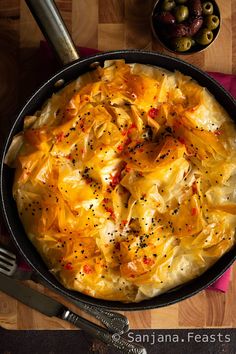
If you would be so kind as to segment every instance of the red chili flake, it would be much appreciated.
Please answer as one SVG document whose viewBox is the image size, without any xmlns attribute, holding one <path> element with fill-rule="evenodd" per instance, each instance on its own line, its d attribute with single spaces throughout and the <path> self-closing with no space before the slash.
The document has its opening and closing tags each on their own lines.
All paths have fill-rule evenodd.
<svg viewBox="0 0 236 354">
<path fill-rule="evenodd" d="M 83 269 L 84 273 L 89 274 L 90 274 L 94 271 L 93 270 L 90 266 L 86 264 L 87 265 L 84 265 Z"/>
<path fill-rule="evenodd" d="M 132 130 L 133 129 L 137 128 L 136 124 L 134 123 L 132 123 L 128 129 L 124 129 L 121 134 L 124 136 L 130 134 Z"/>
<path fill-rule="evenodd" d="M 224 133 L 220 130 L 216 130 L 214 133 L 214 135 L 219 136 L 223 134 Z"/>
<path fill-rule="evenodd" d="M 191 213 L 192 216 L 196 216 L 198 211 L 197 212 L 197 208 L 193 207 L 195 208 L 192 208 Z"/>
<path fill-rule="evenodd" d="M 122 178 L 121 174 L 122 170 L 124 170 L 127 164 L 124 160 L 120 165 L 118 170 L 117 171 L 113 177 L 110 173 L 110 178 L 111 180 L 110 185 L 113 189 L 115 188 L 117 184 L 119 184 Z"/>
<path fill-rule="evenodd" d="M 81 154 L 84 154 L 84 149 L 82 149 L 80 150 Z"/>
<path fill-rule="evenodd" d="M 105 207 L 105 210 L 111 214 L 111 218 L 115 221 L 115 215 L 113 209 L 109 207 Z"/>
<path fill-rule="evenodd" d="M 197 185 L 195 181 L 192 185 L 192 190 L 193 194 L 197 194 L 198 189 L 197 191 Z"/>
<path fill-rule="evenodd" d="M 129 222 L 127 220 L 123 220 L 121 221 L 122 225 L 126 226 L 125 225 Z"/>
<path fill-rule="evenodd" d="M 122 178 L 121 177 L 121 171 L 117 171 L 115 175 L 114 176 L 110 176 L 111 179 L 110 186 L 114 189 L 116 186 L 117 185 L 119 184 Z"/>
<path fill-rule="evenodd" d="M 70 155 L 69 154 L 66 158 L 70 160 L 72 159 L 72 156 Z"/>
<path fill-rule="evenodd" d="M 143 262 L 145 264 L 150 265 L 150 264 L 154 262 L 149 258 L 148 258 L 145 256 L 144 255 Z"/>
<path fill-rule="evenodd" d="M 63 132 L 59 133 L 56 137 L 56 142 L 61 142 L 64 138 L 64 133 Z"/>
<path fill-rule="evenodd" d="M 132 141 L 133 140 L 129 137 L 128 137 L 125 142 L 125 145 L 129 145 Z"/>
<path fill-rule="evenodd" d="M 134 123 L 132 123 L 128 129 L 127 132 L 127 134 L 130 134 L 132 130 L 133 129 L 137 128 L 136 124 Z"/>
<path fill-rule="evenodd" d="M 104 198 L 103 201 L 104 203 L 108 203 L 109 201 L 109 199 L 108 198 Z"/>
<path fill-rule="evenodd" d="M 119 145 L 117 148 L 117 150 L 121 152 L 124 148 L 124 146 L 123 145 Z"/>
<path fill-rule="evenodd" d="M 154 96 L 153 99 L 156 100 L 157 96 Z"/>
<path fill-rule="evenodd" d="M 120 250 L 120 244 L 121 243 L 117 242 L 115 244 L 115 249 Z"/>
<path fill-rule="evenodd" d="M 66 270 L 72 270 L 73 268 L 72 264 L 70 263 L 66 263 L 68 264 L 64 264 L 66 265 L 64 266 Z"/>
<path fill-rule="evenodd" d="M 178 139 L 180 143 L 185 145 L 186 143 L 185 139 L 181 137 L 179 138 Z"/>
<path fill-rule="evenodd" d="M 156 108 L 152 108 L 148 111 L 148 115 L 152 118 L 154 119 L 155 118 L 158 116 L 159 110 Z"/>
</svg>

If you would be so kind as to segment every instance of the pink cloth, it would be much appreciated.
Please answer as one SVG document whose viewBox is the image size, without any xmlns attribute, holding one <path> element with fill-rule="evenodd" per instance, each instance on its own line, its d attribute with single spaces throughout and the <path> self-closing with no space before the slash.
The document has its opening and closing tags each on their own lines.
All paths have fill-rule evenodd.
<svg viewBox="0 0 236 354">
<path fill-rule="evenodd" d="M 27 272 L 32 272 L 32 268 L 28 265 L 29 264 L 24 261 L 24 260 L 20 260 L 18 264 L 18 268 L 22 271 Z"/>
<path fill-rule="evenodd" d="M 225 74 L 214 72 L 209 72 L 208 74 L 211 76 L 222 85 L 225 89 L 229 91 L 234 98 L 236 98 L 236 75 Z"/>
<path fill-rule="evenodd" d="M 59 67 L 59 66 L 50 48 L 46 42 L 40 42 L 40 63 L 43 70 L 42 74 L 42 78 L 48 77 L 54 73 Z M 209 75 L 219 82 L 223 87 L 227 90 L 236 98 L 236 76 L 234 75 L 225 74 L 213 72 L 209 72 Z M 228 288 L 230 279 L 231 269 L 230 267 L 213 285 L 211 285 L 208 289 L 221 291 L 226 292 Z M 79 51 L 81 57 L 93 55 L 100 51 L 93 49 L 89 48 L 79 47 Z M 24 263 L 20 263 L 20 268 L 26 271 L 30 270 L 29 266 Z"/>
<path fill-rule="evenodd" d="M 232 268 L 229 268 L 220 278 L 209 287 L 207 288 L 210 290 L 215 290 L 223 292 L 226 292 L 228 290 Z"/>
</svg>

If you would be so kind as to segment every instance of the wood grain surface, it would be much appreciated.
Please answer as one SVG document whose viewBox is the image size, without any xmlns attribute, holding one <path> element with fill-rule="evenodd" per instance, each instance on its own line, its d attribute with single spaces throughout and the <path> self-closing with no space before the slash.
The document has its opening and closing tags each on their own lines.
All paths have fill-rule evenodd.
<svg viewBox="0 0 236 354">
<path fill-rule="evenodd" d="M 76 44 L 89 47 L 98 48 L 103 51 L 125 48 L 135 48 L 166 52 L 152 37 L 149 20 L 150 14 L 154 1 L 150 0 L 65 0 L 56 2 Z M 0 129 L 0 138 L 2 142 L 5 135 L 19 108 L 34 89 L 42 80 L 39 74 L 41 65 L 38 56 L 39 41 L 44 39 L 25 4 L 24 0 L 0 0 Z M 140 312 L 125 312 L 130 321 L 131 328 L 184 328 L 219 327 L 236 327 L 236 307 L 235 303 L 236 291 L 236 268 L 235 265 L 229 289 L 226 294 L 210 291 L 204 291 L 193 297 L 178 304 L 155 310 Z M 184 57 L 184 59 L 205 70 L 236 74 L 236 0 L 218 0 L 222 17 L 222 24 L 219 37 L 209 49 L 202 53 Z M 30 309 L 0 292 L 0 326 L 9 329 L 60 329 L 73 327 L 61 321 L 53 318 L 48 318 Z M 60 296 L 41 286 L 28 281 L 28 285 L 66 303 Z M 8 234 L 1 221 L 0 243 L 11 247 Z M 70 307 L 79 313 L 75 306 Z"/>
</svg>

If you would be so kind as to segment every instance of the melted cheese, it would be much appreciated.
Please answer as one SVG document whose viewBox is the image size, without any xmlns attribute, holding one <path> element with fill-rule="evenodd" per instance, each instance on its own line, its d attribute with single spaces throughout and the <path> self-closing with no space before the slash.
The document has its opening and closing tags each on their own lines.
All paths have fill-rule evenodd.
<svg viewBox="0 0 236 354">
<path fill-rule="evenodd" d="M 162 69 L 138 64 L 126 64 L 121 60 L 105 62 L 104 67 L 82 76 L 51 97 L 41 110 L 33 116 L 25 118 L 24 131 L 14 139 L 5 161 L 16 169 L 13 193 L 24 228 L 50 269 L 66 288 L 76 290 L 97 298 L 127 302 L 135 302 L 158 295 L 200 275 L 235 244 L 236 211 L 235 182 L 236 164 L 235 129 L 228 115 L 209 92 L 194 81 L 178 72 L 172 73 Z"/>
</svg>

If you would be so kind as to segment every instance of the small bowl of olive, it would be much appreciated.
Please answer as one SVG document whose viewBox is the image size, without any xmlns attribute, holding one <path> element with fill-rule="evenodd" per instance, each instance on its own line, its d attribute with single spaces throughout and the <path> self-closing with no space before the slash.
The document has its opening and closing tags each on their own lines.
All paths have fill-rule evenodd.
<svg viewBox="0 0 236 354">
<path fill-rule="evenodd" d="M 173 52 L 181 54 L 191 54 L 205 50 L 207 48 L 214 42 L 218 35 L 220 28 L 221 20 L 219 8 L 215 0 L 157 0 L 154 6 L 151 17 L 151 26 L 154 35 L 165 48 Z"/>
</svg>

